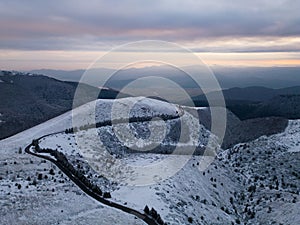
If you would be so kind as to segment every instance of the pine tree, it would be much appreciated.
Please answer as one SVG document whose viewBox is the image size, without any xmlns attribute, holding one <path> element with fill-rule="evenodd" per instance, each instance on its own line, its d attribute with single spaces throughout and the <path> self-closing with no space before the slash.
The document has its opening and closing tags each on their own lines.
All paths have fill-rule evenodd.
<svg viewBox="0 0 300 225">
<path fill-rule="evenodd" d="M 144 212 L 147 214 L 149 214 L 150 211 L 148 206 L 146 205 L 144 209 Z"/>
</svg>

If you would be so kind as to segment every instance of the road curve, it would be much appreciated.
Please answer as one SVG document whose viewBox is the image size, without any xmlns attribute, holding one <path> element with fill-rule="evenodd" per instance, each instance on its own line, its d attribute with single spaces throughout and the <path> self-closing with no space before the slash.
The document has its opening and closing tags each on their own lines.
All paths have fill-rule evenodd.
<svg viewBox="0 0 300 225">
<path fill-rule="evenodd" d="M 30 150 L 33 145 L 33 142 L 25 148 L 25 152 L 32 155 L 49 161 L 53 163 L 71 180 L 83 191 L 88 195 L 103 204 L 123 211 L 127 213 L 131 214 L 141 219 L 149 225 L 162 225 L 153 218 L 149 214 L 142 213 L 136 210 L 114 202 L 102 197 L 98 194 L 94 192 L 81 181 L 77 176 L 67 169 L 68 168 L 59 161 L 45 155 L 41 155 L 37 153 L 30 151 Z M 103 121 L 96 124 L 95 123 L 96 127 L 106 126 L 112 124 L 128 122 L 130 123 L 135 122 L 143 122 L 152 120 L 152 118 L 145 117 L 147 118 L 135 118 L 129 119 L 129 121 L 122 119 L 114 121 Z M 165 117 L 161 118 L 166 121 L 166 120 L 170 120 L 182 117 L 185 111 L 179 108 L 178 115 L 174 116 Z M 61 130 L 61 132 L 57 132 L 41 136 L 36 140 L 38 141 L 43 138 L 48 136 L 66 132 Z"/>
<path fill-rule="evenodd" d="M 99 195 L 95 193 L 89 188 L 77 177 L 73 174 L 62 164 L 57 160 L 54 160 L 53 158 L 30 151 L 30 148 L 34 145 L 30 144 L 25 148 L 25 152 L 29 154 L 33 155 L 37 157 L 42 158 L 49 161 L 53 163 L 71 180 L 83 191 L 88 195 L 103 204 L 123 211 L 127 213 L 131 214 L 141 219 L 146 223 L 149 225 L 159 225 L 159 223 L 151 217 L 149 215 L 145 214 L 133 209 L 119 204 L 104 198 Z M 38 139 L 38 140 L 44 137 L 53 134 L 48 134 Z"/>
</svg>

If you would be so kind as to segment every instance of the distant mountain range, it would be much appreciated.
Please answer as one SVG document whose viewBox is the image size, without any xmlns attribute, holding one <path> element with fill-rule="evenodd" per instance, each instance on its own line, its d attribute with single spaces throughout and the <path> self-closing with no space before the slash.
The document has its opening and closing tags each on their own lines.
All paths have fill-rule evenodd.
<svg viewBox="0 0 300 225">
<path fill-rule="evenodd" d="M 300 67 L 231 67 L 215 66 L 211 68 L 219 81 L 222 88 L 225 89 L 236 87 L 241 87 L 261 86 L 275 89 L 296 86 L 300 86 Z"/>
<path fill-rule="evenodd" d="M 233 88 L 227 89 L 222 91 L 223 93 L 227 108 L 237 115 L 241 119 L 245 119 L 262 117 L 273 116 L 277 116 L 284 117 L 289 119 L 293 119 L 300 118 L 300 86 L 291 87 L 279 89 L 274 89 L 262 87 Z M 208 104 L 206 98 L 204 94 L 192 97 L 193 100 L 196 106 L 207 106 Z M 209 96 L 209 94 L 213 100 L 214 92 L 206 94 Z M 181 102 L 184 104 L 186 102 Z"/>
<path fill-rule="evenodd" d="M 237 101 L 243 101 L 260 102 L 272 99 L 273 98 L 280 95 L 299 95 L 300 93 L 300 86 L 289 87 L 287 88 L 275 89 L 263 87 L 259 87 L 251 86 L 253 87 L 240 88 L 236 88 L 238 87 L 222 90 L 223 95 L 226 100 Z M 203 101 L 207 98 L 203 95 L 198 95 L 200 96 L 195 96 L 194 95 L 193 100 L 198 101 Z M 209 95 L 214 96 L 215 94 L 213 91 L 212 93 L 206 94 Z"/>
<path fill-rule="evenodd" d="M 300 85 L 300 67 L 232 67 L 212 66 L 211 68 L 219 82 L 221 87 L 225 89 L 236 87 L 240 87 L 261 86 L 271 88 L 282 88 Z M 154 67 L 136 68 L 125 69 L 120 71 L 119 70 L 117 75 L 106 85 L 113 88 L 119 89 L 130 82 L 137 78 L 148 76 L 157 76 L 161 75 L 177 83 L 184 88 L 188 89 L 195 88 L 199 89 L 195 82 L 183 72 L 173 67 L 161 66 L 152 66 Z M 58 79 L 68 81 L 79 81 L 85 70 L 76 70 L 72 71 L 56 70 L 44 69 L 29 71 L 36 74 L 43 74 Z M 113 73 L 116 71 L 111 69 L 100 68 L 98 69 L 90 69 L 90 73 L 93 74 Z M 190 70 L 197 69 L 192 66 L 188 66 Z"/>
</svg>

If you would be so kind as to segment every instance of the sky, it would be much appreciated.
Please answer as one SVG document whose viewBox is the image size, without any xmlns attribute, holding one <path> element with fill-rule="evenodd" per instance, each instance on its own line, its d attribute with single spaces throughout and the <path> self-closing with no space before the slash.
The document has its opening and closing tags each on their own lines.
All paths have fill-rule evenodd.
<svg viewBox="0 0 300 225">
<path fill-rule="evenodd" d="M 154 0 L 150 1 L 132 0 L 88 1 L 72 0 L 54 0 L 50 1 L 30 0 L 12 0 L 6 1 L 0 0 L 0 69 L 28 70 L 45 68 L 70 70 L 87 68 L 95 59 L 120 45 L 141 40 L 157 40 L 173 42 L 188 49 L 198 56 L 208 65 L 239 66 L 300 66 L 300 1 L 288 0 L 246 0 L 242 1 L 218 0 L 213 1 L 191 0 Z M 139 54 L 138 51 L 126 52 L 126 58 L 131 54 Z M 115 62 L 107 63 L 106 67 L 114 67 Z"/>
</svg>

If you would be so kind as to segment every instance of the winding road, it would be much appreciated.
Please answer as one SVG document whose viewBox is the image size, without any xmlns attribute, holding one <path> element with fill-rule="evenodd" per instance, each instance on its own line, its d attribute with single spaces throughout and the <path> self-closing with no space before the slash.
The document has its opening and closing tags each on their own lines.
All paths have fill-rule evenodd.
<svg viewBox="0 0 300 225">
<path fill-rule="evenodd" d="M 33 142 L 25 148 L 25 152 L 32 155 L 49 161 L 53 163 L 67 176 L 83 191 L 88 195 L 103 204 L 125 212 L 133 215 L 142 220 L 149 225 L 159 225 L 163 224 L 157 221 L 149 215 L 128 207 L 109 200 L 96 193 L 90 188 L 87 186 L 74 174 L 61 162 L 52 156 L 43 155 L 37 153 L 44 153 L 42 152 L 35 152 L 31 151 L 31 147 L 34 147 Z M 146 117 L 144 118 L 132 118 L 128 120 L 121 119 L 114 121 L 102 121 L 94 125 L 97 127 L 106 126 L 119 123 L 126 123 L 151 121 L 153 117 Z M 184 110 L 179 107 L 178 110 L 178 114 L 174 116 L 161 116 L 164 121 L 180 118 L 184 114 Z M 66 131 L 62 131 L 44 135 L 35 140 L 38 141 L 45 137 L 56 134 L 63 133 Z"/>
<path fill-rule="evenodd" d="M 41 155 L 30 150 L 32 146 L 33 148 L 33 144 L 29 144 L 25 149 L 26 154 L 27 153 L 35 156 L 49 161 L 53 163 L 71 180 L 83 191 L 88 195 L 103 204 L 123 211 L 127 213 L 131 214 L 141 219 L 146 223 L 149 225 L 159 225 L 159 223 L 149 215 L 142 213 L 136 210 L 114 202 L 100 196 L 99 194 L 95 193 L 88 187 L 76 176 L 72 173 L 59 161 L 49 156 L 43 155 Z M 54 134 L 49 134 L 43 136 L 38 139 L 39 141 L 41 138 Z"/>
<path fill-rule="evenodd" d="M 116 203 L 105 198 L 94 192 L 87 186 L 61 162 L 52 156 L 42 155 L 35 152 L 31 151 L 31 147 L 34 147 L 33 142 L 25 148 L 25 152 L 32 155 L 49 161 L 53 163 L 71 180 L 83 191 L 88 195 L 103 204 L 117 209 L 133 215 L 142 220 L 149 225 L 159 225 L 163 224 L 157 221 L 149 215 L 123 205 Z M 128 122 L 140 122 L 149 121 L 153 118 L 138 118 L 132 119 Z M 167 120 L 175 119 L 181 117 L 184 113 L 184 111 L 179 109 L 179 112 L 177 116 L 173 116 L 162 119 Z M 97 127 L 111 125 L 113 122 L 104 121 L 98 124 L 97 122 Z M 64 131 L 56 132 L 42 136 L 36 140 L 38 141 L 45 137 L 56 134 L 63 133 L 65 132 Z M 124 120 L 116 121 L 114 124 L 119 123 L 124 123 Z"/>
</svg>

